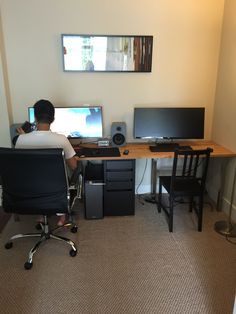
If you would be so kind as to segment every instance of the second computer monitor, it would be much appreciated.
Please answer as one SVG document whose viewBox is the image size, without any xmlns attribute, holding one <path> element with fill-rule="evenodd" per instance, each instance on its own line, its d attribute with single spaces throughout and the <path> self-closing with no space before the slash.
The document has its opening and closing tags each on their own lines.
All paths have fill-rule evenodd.
<svg viewBox="0 0 236 314">
<path fill-rule="evenodd" d="M 160 108 L 134 108 L 134 138 L 149 138 L 156 139 L 160 138 L 165 139 L 204 139 L 204 116 L 205 108 L 195 108 L 193 107 L 189 108 L 185 107 L 181 108 L 177 107 Z"/>
<path fill-rule="evenodd" d="M 69 138 L 98 138 L 103 137 L 103 129 L 102 106 L 81 106 L 79 107 L 55 107 L 55 119 L 51 126 L 51 131 L 63 134 Z M 28 112 L 29 122 L 34 123 L 35 119 L 34 114 L 34 107 L 29 107 Z"/>
</svg>

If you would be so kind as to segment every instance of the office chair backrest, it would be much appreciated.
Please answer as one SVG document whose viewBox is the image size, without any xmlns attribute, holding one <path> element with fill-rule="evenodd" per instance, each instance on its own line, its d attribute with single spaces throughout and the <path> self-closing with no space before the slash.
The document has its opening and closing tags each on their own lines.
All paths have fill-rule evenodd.
<svg viewBox="0 0 236 314">
<path fill-rule="evenodd" d="M 43 215 L 59 213 L 66 213 L 68 210 L 68 183 L 63 150 L 55 148 L 45 149 L 26 149 L 0 148 L 0 174 L 2 181 L 2 205 L 5 211 L 8 212 L 23 214 L 39 214 Z"/>
<path fill-rule="evenodd" d="M 209 160 L 210 154 L 213 150 L 209 148 L 202 150 L 182 150 L 176 149 L 174 154 L 174 158 L 172 172 L 172 186 L 174 185 L 174 181 L 179 180 L 185 180 L 190 182 L 197 179 L 203 189 L 205 184 L 206 179 Z"/>
</svg>

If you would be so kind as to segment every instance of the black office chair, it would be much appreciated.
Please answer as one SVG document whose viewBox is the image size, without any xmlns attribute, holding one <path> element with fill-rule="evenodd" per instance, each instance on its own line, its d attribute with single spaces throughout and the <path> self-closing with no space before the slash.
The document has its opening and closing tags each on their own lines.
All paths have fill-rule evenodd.
<svg viewBox="0 0 236 314">
<path fill-rule="evenodd" d="M 159 213 L 163 209 L 168 219 L 169 231 L 173 233 L 173 224 L 174 206 L 175 206 L 184 202 L 179 198 L 188 197 L 189 209 L 190 211 L 195 210 L 198 220 L 198 231 L 202 231 L 203 197 L 204 199 L 205 185 L 210 154 L 213 150 L 210 148 L 203 150 L 182 150 L 176 149 L 174 155 L 172 172 L 172 176 L 159 176 L 159 192 L 157 208 Z M 163 186 L 167 192 L 169 200 L 167 205 L 164 205 L 162 191 Z M 198 202 L 194 201 L 196 196 L 198 198 Z"/>
<path fill-rule="evenodd" d="M 5 212 L 24 215 L 43 215 L 44 221 L 38 226 L 41 232 L 37 233 L 20 234 L 15 235 L 6 243 L 5 248 L 9 249 L 13 245 L 12 241 L 19 238 L 28 237 L 39 237 L 39 240 L 30 251 L 27 261 L 24 266 L 26 270 L 33 267 L 33 257 L 41 243 L 49 239 L 53 239 L 62 241 L 66 243 L 71 247 L 70 254 L 73 258 L 77 253 L 77 249 L 75 243 L 69 239 L 52 233 L 61 227 L 57 227 L 51 230 L 48 221 L 48 217 L 59 213 L 69 215 L 69 223 L 65 224 L 66 228 L 71 226 L 71 232 L 77 232 L 77 227 L 72 218 L 72 213 L 71 209 L 74 203 L 70 197 L 70 192 L 63 150 L 55 148 L 45 149 L 26 149 L 0 148 L 0 174 L 2 182 L 2 206 Z"/>
</svg>

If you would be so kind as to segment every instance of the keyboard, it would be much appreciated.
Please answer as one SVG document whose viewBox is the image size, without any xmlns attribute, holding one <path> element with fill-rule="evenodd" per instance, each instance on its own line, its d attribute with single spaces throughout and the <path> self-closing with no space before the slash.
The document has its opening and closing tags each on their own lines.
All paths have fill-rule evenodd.
<svg viewBox="0 0 236 314">
<path fill-rule="evenodd" d="M 189 146 L 181 146 L 177 143 L 156 143 L 155 146 L 149 146 L 150 151 L 153 152 L 173 152 L 177 148 L 181 150 L 191 150 L 193 149 Z"/>
<path fill-rule="evenodd" d="M 80 148 L 74 148 L 78 157 L 117 157 L 121 156 L 120 152 L 118 147 L 102 147 L 98 148 L 96 147 L 94 148 L 82 147 Z"/>
</svg>

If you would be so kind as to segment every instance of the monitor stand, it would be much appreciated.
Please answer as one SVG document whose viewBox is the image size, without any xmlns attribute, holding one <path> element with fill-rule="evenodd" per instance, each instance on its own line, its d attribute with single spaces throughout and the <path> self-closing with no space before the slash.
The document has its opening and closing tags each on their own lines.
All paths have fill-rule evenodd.
<svg viewBox="0 0 236 314">
<path fill-rule="evenodd" d="M 151 145 L 149 147 L 152 152 L 171 152 L 175 150 L 175 149 L 179 147 L 179 144 L 176 142 L 171 141 L 173 140 L 169 140 L 167 141 L 156 141 L 154 145 L 155 146 Z"/>
</svg>

